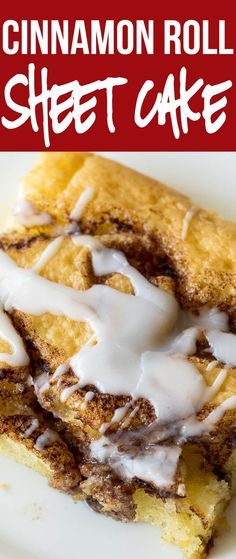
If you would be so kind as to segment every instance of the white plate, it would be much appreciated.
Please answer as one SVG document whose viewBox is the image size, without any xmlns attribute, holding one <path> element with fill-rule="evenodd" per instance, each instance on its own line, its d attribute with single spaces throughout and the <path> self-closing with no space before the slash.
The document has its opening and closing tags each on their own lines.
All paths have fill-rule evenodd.
<svg viewBox="0 0 236 559">
<path fill-rule="evenodd" d="M 95 514 L 83 503 L 74 504 L 70 497 L 58 493 L 48 487 L 46 481 L 32 471 L 1 456 L 0 461 L 0 483 L 10 484 L 8 489 L 0 489 L 0 559 L 83 559 L 127 559 L 131 556 L 137 559 L 178 559 L 182 556 L 177 549 L 161 543 L 158 528 L 142 525 L 122 524 Z M 118 160 L 135 168 L 140 171 L 165 181 L 172 186 L 191 195 L 194 200 L 220 212 L 226 217 L 236 220 L 236 186 L 235 181 L 236 153 L 106 153 L 105 155 Z M 0 191 L 1 197 L 0 222 L 8 216 L 16 191 L 16 185 L 32 163 L 35 154 L 29 153 L 0 153 L 0 164 L 1 174 Z M 231 532 L 218 539 L 214 550 L 211 554 L 212 559 L 235 559 L 236 549 L 236 501 L 229 508 L 228 516 L 231 526 Z"/>
</svg>

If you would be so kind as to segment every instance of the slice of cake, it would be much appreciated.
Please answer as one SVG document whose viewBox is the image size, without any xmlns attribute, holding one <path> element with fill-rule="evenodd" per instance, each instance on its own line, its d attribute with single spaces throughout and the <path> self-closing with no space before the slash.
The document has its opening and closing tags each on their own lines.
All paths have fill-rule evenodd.
<svg viewBox="0 0 236 559">
<path fill-rule="evenodd" d="M 22 183 L 12 228 L 1 236 L 0 265 L 0 302 L 10 318 L 14 335 L 7 338 L 13 353 L 13 363 L 5 365 L 4 382 L 9 382 L 8 395 L 3 401 L 14 402 L 14 392 L 30 362 L 37 410 L 34 418 L 28 413 L 27 402 L 29 388 L 24 387 L 21 398 L 25 410 L 24 429 L 19 431 L 18 418 L 9 411 L 7 438 L 17 442 L 17 449 L 12 444 L 10 452 L 24 462 L 25 448 L 30 449 L 30 456 L 52 458 L 53 448 L 57 447 L 57 456 L 52 465 L 53 474 L 48 476 L 53 485 L 84 497 L 94 510 L 124 521 L 143 521 L 160 525 L 164 539 L 181 547 L 186 557 L 195 559 L 206 556 L 222 523 L 223 513 L 235 486 L 236 351 L 235 322 L 235 291 L 236 225 L 193 205 L 190 200 L 155 181 L 108 160 L 89 154 L 40 154 L 35 167 Z M 54 436 L 46 424 L 37 432 L 40 412 L 43 422 L 52 422 Z M 57 471 L 68 477 L 68 489 L 61 479 L 57 484 Z M 6 338 L 0 324 L 0 335 Z"/>
</svg>

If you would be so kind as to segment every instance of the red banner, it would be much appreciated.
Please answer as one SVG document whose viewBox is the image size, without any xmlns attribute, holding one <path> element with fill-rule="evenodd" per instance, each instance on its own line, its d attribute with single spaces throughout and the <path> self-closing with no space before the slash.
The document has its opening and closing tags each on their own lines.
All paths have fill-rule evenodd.
<svg viewBox="0 0 236 559">
<path fill-rule="evenodd" d="M 221 10 L 212 2 L 182 5 L 171 2 L 168 6 L 149 3 L 138 9 L 102 3 L 79 9 L 77 4 L 54 8 L 41 2 L 36 8 L 21 3 L 19 8 L 3 6 L 1 17 L 0 143 L 0 150 L 44 150 L 175 151 L 236 151 L 235 123 L 236 119 L 236 33 L 233 3 L 222 6 Z"/>
</svg>

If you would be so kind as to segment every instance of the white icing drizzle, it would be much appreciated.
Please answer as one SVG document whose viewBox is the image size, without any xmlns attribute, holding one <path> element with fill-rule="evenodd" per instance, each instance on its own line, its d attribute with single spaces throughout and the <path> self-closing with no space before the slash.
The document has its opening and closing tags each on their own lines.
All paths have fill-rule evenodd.
<svg viewBox="0 0 236 559">
<path fill-rule="evenodd" d="M 80 246 L 84 246 L 88 248 L 92 251 L 101 251 L 108 250 L 99 240 L 94 237 L 90 235 L 82 235 L 78 234 L 80 235 L 75 235 L 72 237 L 72 241 L 75 245 Z"/>
<path fill-rule="evenodd" d="M 88 402 L 92 400 L 94 398 L 95 394 L 93 391 L 89 391 L 85 394 L 84 401 L 81 406 L 81 409 L 84 410 L 86 409 Z"/>
<path fill-rule="evenodd" d="M 65 226 L 63 231 L 64 235 L 71 235 L 78 234 L 80 231 L 79 225 L 75 222 L 72 222 Z"/>
<path fill-rule="evenodd" d="M 203 401 L 203 405 L 204 404 L 211 400 L 217 393 L 223 384 L 227 376 L 228 370 L 227 368 L 223 368 L 225 369 L 221 369 L 218 375 L 212 385 L 207 387 Z"/>
<path fill-rule="evenodd" d="M 200 421 L 197 420 L 196 417 L 191 417 L 186 420 L 182 423 L 180 433 L 182 434 L 179 438 L 180 443 L 190 438 L 195 437 L 199 437 L 210 432 L 214 429 L 216 425 L 222 418 L 226 411 L 231 410 L 236 408 L 236 396 L 232 396 L 227 399 L 215 408 L 204 420 Z"/>
<path fill-rule="evenodd" d="M 190 222 L 197 210 L 198 209 L 194 206 L 192 206 L 186 213 L 184 218 L 183 220 L 181 236 L 181 239 L 184 240 L 186 239 Z"/>
<path fill-rule="evenodd" d="M 53 221 L 52 217 L 48 213 L 44 212 L 39 212 L 35 206 L 31 201 L 26 199 L 20 195 L 17 203 L 14 209 L 14 215 L 19 223 L 27 227 L 36 226 L 50 225 Z"/>
<path fill-rule="evenodd" d="M 214 330 L 207 331 L 207 337 L 212 353 L 217 360 L 221 362 L 228 364 L 226 365 L 236 366 L 236 339 L 235 335 L 231 333 L 227 333 Z"/>
<path fill-rule="evenodd" d="M 185 332 L 188 328 L 196 328 L 197 332 L 196 333 L 198 337 L 199 330 L 218 329 L 228 331 L 228 318 L 226 313 L 221 311 L 216 308 L 208 308 L 207 306 L 203 306 L 198 312 L 194 313 L 188 310 L 180 311 L 178 316 L 178 320 L 173 331 L 175 338 L 177 334 Z"/>
<path fill-rule="evenodd" d="M 24 437 L 22 438 L 29 438 L 33 433 L 39 426 L 39 422 L 37 418 L 34 418 L 31 423 L 31 424 L 26 430 L 22 436 Z"/>
<path fill-rule="evenodd" d="M 50 385 L 49 378 L 47 374 L 48 373 L 43 373 L 34 379 L 33 380 L 34 387 L 37 395 L 39 396 L 41 395 L 49 389 Z"/>
<path fill-rule="evenodd" d="M 129 426 L 130 423 L 132 419 L 137 413 L 139 411 L 140 405 L 137 405 L 131 412 L 127 418 L 122 424 L 122 429 L 123 429 Z"/>
<path fill-rule="evenodd" d="M 79 220 L 82 216 L 83 211 L 87 204 L 89 203 L 93 196 L 93 190 L 90 186 L 83 191 L 70 214 L 70 219 L 73 220 Z"/>
<path fill-rule="evenodd" d="M 51 429 L 48 428 L 38 437 L 34 446 L 35 449 L 41 451 L 51 446 L 57 441 L 61 441 L 60 437 L 59 437 L 58 433 L 57 433 Z"/>
<path fill-rule="evenodd" d="M 99 429 L 99 433 L 104 434 L 112 424 L 116 423 L 120 423 L 125 416 L 127 412 L 131 405 L 131 402 L 128 403 L 121 407 L 116 409 L 110 422 L 105 422 L 101 425 Z"/>
<path fill-rule="evenodd" d="M 92 253 L 92 262 L 95 274 L 101 276 L 112 273 L 119 273 L 128 277 L 132 284 L 135 296 L 123 293 L 104 285 L 95 285 L 89 289 L 81 292 L 63 285 L 54 283 L 36 274 L 34 270 L 20 269 L 5 252 L 0 251 L 0 299 L 6 310 L 14 308 L 33 315 L 38 315 L 48 312 L 56 316 L 66 316 L 73 320 L 89 323 L 94 333 L 89 342 L 65 363 L 57 368 L 51 380 L 60 377 L 70 366 L 78 379 L 78 383 L 64 390 L 61 396 L 64 402 L 76 388 L 93 385 L 103 393 L 132 396 L 133 401 L 140 397 L 152 403 L 156 414 L 159 439 L 154 443 L 168 439 L 171 433 L 180 440 L 210 431 L 229 406 L 236 406 L 236 397 L 218 407 L 203 421 L 198 421 L 195 416 L 202 408 L 205 402 L 211 399 L 225 380 L 226 370 L 221 370 L 212 386 L 208 387 L 203 377 L 193 364 L 184 357 L 195 353 L 197 340 L 200 332 L 205 331 L 213 354 L 219 361 L 232 364 L 234 357 L 232 345 L 236 337 L 228 332 L 216 332 L 216 327 L 228 331 L 227 315 L 215 309 L 202 309 L 198 315 L 181 311 L 174 297 L 151 284 L 135 269 L 128 263 L 124 255 L 119 251 L 107 248 L 94 238 L 80 235 L 73 238 L 75 244 L 88 247 Z M 120 450 L 109 441 L 106 445 L 106 456 L 122 475 L 133 476 L 151 480 L 164 487 L 173 479 L 181 450 L 178 446 L 157 445 L 145 455 L 139 454 L 134 458 L 127 454 L 120 456 Z M 40 393 L 49 387 L 49 380 L 46 374 L 35 380 L 36 389 Z M 112 419 L 114 423 L 124 410 L 116 410 Z M 137 405 L 126 420 L 138 411 Z M 102 448 L 96 446 L 98 455 Z"/>
<path fill-rule="evenodd" d="M 68 362 L 64 362 L 66 363 L 61 364 L 57 367 L 50 380 L 50 382 L 54 382 L 54 380 L 56 380 L 60 378 L 68 371 L 69 367 L 69 363 Z"/>
<path fill-rule="evenodd" d="M 177 494 L 182 497 L 184 497 L 186 494 L 186 488 L 184 483 L 180 483 L 177 489 Z"/>
<path fill-rule="evenodd" d="M 112 418 L 111 423 L 119 423 L 122 421 L 126 414 L 128 409 L 129 409 L 130 405 L 130 403 L 128 403 L 121 407 L 116 409 Z"/>
<path fill-rule="evenodd" d="M 54 238 L 47 246 L 40 256 L 38 260 L 34 266 L 33 269 L 35 272 L 39 273 L 42 269 L 48 262 L 56 253 L 60 247 L 62 243 L 63 239 L 62 235 L 61 237 Z"/>
<path fill-rule="evenodd" d="M 65 237 L 67 236 L 71 236 L 75 234 L 79 234 L 80 230 L 78 223 L 74 222 L 71 222 L 64 226 L 58 224 L 53 226 L 51 229 L 50 233 L 52 237 L 56 237 L 61 236 Z"/>
<path fill-rule="evenodd" d="M 218 365 L 218 361 L 216 360 L 211 361 L 207 366 L 206 369 L 208 371 L 210 371 Z"/>
<path fill-rule="evenodd" d="M 228 326 L 228 318 L 226 313 L 218 310 L 217 308 L 209 308 L 204 306 L 200 310 L 197 315 L 190 312 L 184 311 L 184 320 L 189 323 L 193 326 L 201 327 L 203 329 L 218 329 L 227 331 L 229 327 Z"/>
<path fill-rule="evenodd" d="M 39 314 L 45 312 L 68 316 L 72 319 L 89 322 L 95 332 L 97 345 L 86 345 L 70 359 L 69 363 L 79 379 L 79 386 L 83 387 L 87 384 L 94 384 L 101 392 L 132 395 L 133 398 L 143 397 L 151 401 L 161 422 L 170 421 L 170 414 L 175 418 L 189 415 L 200 410 L 206 389 L 205 381 L 193 364 L 182 358 L 177 358 L 170 354 L 172 349 L 171 343 L 168 352 L 158 351 L 151 351 L 152 346 L 161 342 L 164 336 L 171 332 L 178 317 L 178 305 L 172 296 L 153 286 L 136 270 L 129 265 L 124 255 L 118 251 L 101 247 L 94 238 L 75 237 L 74 243 L 96 245 L 91 255 L 96 275 L 117 271 L 124 274 L 131 279 L 137 297 L 125 294 L 103 285 L 96 285 L 84 292 L 79 292 L 71 288 L 51 282 L 37 275 L 31 270 L 19 269 L 5 253 L 0 252 L 0 295 L 7 308 L 15 307 L 24 312 Z M 93 369 L 96 362 L 96 373 Z M 172 383 L 173 375 L 176 382 Z"/>
<path fill-rule="evenodd" d="M 223 416 L 226 410 L 227 411 L 232 410 L 236 408 L 236 396 L 231 396 L 224 401 L 213 410 L 207 417 L 203 422 L 207 427 L 207 431 L 212 429 L 216 424 Z"/>
<path fill-rule="evenodd" d="M 75 384 L 69 387 L 64 388 L 61 393 L 60 398 L 60 399 L 62 403 L 66 402 L 67 399 L 79 388 L 80 388 L 80 384 L 78 383 Z"/>
<path fill-rule="evenodd" d="M 122 477 L 127 479 L 131 479 L 135 477 L 151 483 L 159 488 L 166 488 L 172 485 L 181 452 L 181 448 L 175 445 L 171 446 L 158 445 L 151 447 L 147 453 L 141 453 L 135 456 L 131 454 L 120 451 L 118 446 L 105 437 L 101 437 L 100 439 L 91 443 L 90 448 L 92 457 L 103 463 L 109 463 L 115 472 Z"/>
<path fill-rule="evenodd" d="M 194 355 L 196 352 L 196 347 L 197 341 L 201 331 L 201 327 L 189 327 L 177 336 L 174 340 L 172 346 L 172 352 L 173 354 L 182 355 Z"/>
<path fill-rule="evenodd" d="M 29 358 L 25 350 L 24 345 L 21 338 L 16 331 L 10 319 L 1 307 L 0 310 L 0 337 L 4 340 L 9 343 L 12 349 L 12 353 L 0 353 L 0 360 L 8 364 L 13 367 L 27 366 L 29 363 Z"/>
<path fill-rule="evenodd" d="M 34 384 L 32 375 L 30 375 L 32 374 L 28 375 L 28 377 L 26 381 L 27 386 L 33 386 Z"/>
<path fill-rule="evenodd" d="M 181 446 L 186 440 L 197 437 L 197 438 L 212 431 L 223 416 L 225 412 L 236 408 L 236 396 L 232 396 L 218 406 L 202 421 L 197 420 L 196 415 L 189 417 L 178 422 L 162 428 L 157 423 L 149 428 L 144 429 L 142 434 L 146 437 L 146 452 L 132 448 L 132 437 L 137 437 L 139 432 L 126 434 L 126 438 L 122 441 L 122 437 L 115 442 L 103 436 L 99 440 L 93 441 L 90 445 L 90 450 L 91 456 L 100 462 L 107 463 L 115 470 L 118 475 L 131 479 L 135 477 L 149 482 L 155 486 L 161 488 L 171 487 L 174 483 L 176 473 L 180 455 L 182 451 Z M 158 444 L 172 437 L 177 444 L 168 445 Z M 120 442 L 123 442 L 122 447 L 126 444 L 127 450 L 119 450 Z M 179 489 L 184 494 L 185 492 L 185 486 Z"/>
<path fill-rule="evenodd" d="M 207 388 L 203 377 L 193 364 L 184 359 L 155 352 L 145 352 L 142 357 L 143 370 L 136 388 L 135 393 L 136 397 L 143 397 L 150 401 L 153 405 L 160 422 L 164 423 L 177 420 L 182 417 L 187 417 L 197 413 L 201 409 Z M 155 388 L 158 393 L 155 397 L 156 402 L 154 401 L 153 394 Z"/>
<path fill-rule="evenodd" d="M 103 422 L 99 428 L 99 433 L 102 435 L 107 431 L 111 424 L 110 422 Z"/>
<path fill-rule="evenodd" d="M 90 401 L 94 398 L 95 394 L 93 391 L 88 391 L 85 395 L 84 399 L 86 402 Z"/>
</svg>

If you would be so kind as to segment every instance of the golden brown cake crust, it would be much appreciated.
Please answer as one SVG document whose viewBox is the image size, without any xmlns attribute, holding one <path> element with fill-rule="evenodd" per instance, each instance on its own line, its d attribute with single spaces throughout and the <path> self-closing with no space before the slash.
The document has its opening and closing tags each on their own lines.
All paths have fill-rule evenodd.
<svg viewBox="0 0 236 559">
<path fill-rule="evenodd" d="M 101 234 L 122 232 L 127 234 L 144 235 L 158 247 L 170 262 L 176 274 L 176 282 L 179 295 L 184 304 L 195 305 L 207 304 L 230 308 L 236 305 L 236 227 L 234 223 L 221 219 L 218 215 L 195 206 L 185 239 L 183 236 L 183 225 L 186 214 L 193 206 L 189 198 L 169 188 L 155 180 L 140 174 L 115 162 L 92 154 L 55 153 L 53 154 L 40 154 L 35 167 L 23 182 L 26 197 L 34 202 L 39 211 L 48 211 L 55 221 L 64 224 L 68 222 L 70 214 L 80 195 L 89 185 L 93 190 L 93 197 L 84 209 L 80 225 L 82 232 Z M 35 233 L 51 231 L 49 227 L 34 228 Z"/>
<path fill-rule="evenodd" d="M 64 239 L 56 253 L 39 273 L 45 278 L 83 291 L 98 282 L 133 295 L 133 288 L 127 277 L 117 273 L 98 278 L 94 276 L 90 249 L 74 245 L 67 225 L 82 233 L 94 235 L 107 247 L 119 249 L 125 254 L 129 262 L 152 283 L 175 295 L 182 307 L 196 311 L 203 305 L 216 306 L 229 314 L 231 331 L 236 331 L 236 224 L 225 221 L 215 214 L 194 206 L 189 199 L 154 180 L 116 163 L 91 154 L 77 153 L 40 154 L 36 165 L 23 182 L 25 197 L 35 205 L 38 212 L 48 212 L 53 220 L 50 225 L 26 228 L 15 224 L 15 229 L 3 234 L 0 239 L 1 247 L 21 267 L 31 268 L 54 237 L 64 234 Z M 61 447 L 58 441 L 45 452 L 45 460 L 52 471 L 51 484 L 65 490 L 74 491 L 80 478 L 77 466 L 79 461 L 82 478 L 80 488 L 92 507 L 101 512 L 123 520 L 133 519 L 143 503 L 143 493 L 139 502 L 141 485 L 151 496 L 159 494 L 149 485 L 141 482 L 123 483 L 105 466 L 91 461 L 87 452 L 90 441 L 100 436 L 99 429 L 104 422 L 110 422 L 115 410 L 131 400 L 129 396 L 102 394 L 91 385 L 75 390 L 64 403 L 60 400 L 63 390 L 76 384 L 77 379 L 70 369 L 63 375 L 59 384 L 51 379 L 58 366 L 71 357 L 90 338 L 91 330 L 87 324 L 74 322 L 66 317 L 58 318 L 47 313 L 36 317 L 13 309 L 11 316 L 17 331 L 21 333 L 30 357 L 34 379 L 44 372 L 50 381 L 49 389 L 36 393 L 43 409 L 59 418 L 55 425 L 62 437 Z M 229 497 L 229 487 L 223 477 L 230 479 L 225 466 L 235 444 L 235 410 L 227 412 L 210 435 L 197 442 L 194 452 L 188 442 L 178 468 L 176 482 L 169 494 L 159 493 L 164 509 L 167 502 L 179 514 L 192 516 L 202 555 L 207 552 L 206 542 L 211 540 L 214 525 L 219 514 L 215 501 L 211 506 L 212 516 L 202 506 L 205 483 L 210 485 L 209 496 L 219 496 L 222 511 Z M 26 441 L 22 440 L 22 429 L 27 430 L 30 421 L 32 406 L 25 394 L 16 414 L 14 405 L 0 420 L 0 434 L 20 442 L 33 453 L 37 453 L 34 447 L 37 431 Z M 208 371 L 207 366 L 212 357 L 206 353 L 206 340 L 203 335 L 198 343 L 196 356 L 189 358 L 204 377 L 207 384 L 212 385 L 222 367 L 221 362 Z M 219 392 L 200 412 L 198 419 L 202 421 L 215 406 L 236 393 L 235 369 L 231 367 Z M 130 431 L 142 430 L 156 419 L 153 406 L 141 397 L 135 404 L 139 408 L 125 430 Z M 93 194 L 76 225 L 70 215 L 79 197 L 88 187 L 92 188 Z M 25 381 L 28 370 L 10 371 L 8 381 Z M 189 482 L 189 496 L 177 496 L 177 486 L 183 480 Z M 2 393 L 2 402 L 6 402 L 7 390 L 14 404 L 14 392 L 20 389 L 6 385 Z M 88 390 L 94 390 L 94 398 L 83 408 L 84 396 Z M 121 423 L 113 423 L 106 432 L 110 435 L 122 429 Z M 196 480 L 192 481 L 191 463 L 196 458 Z M 201 499 L 196 493 L 196 486 L 201 484 Z M 3 363 L 3 382 L 8 373 Z M 42 419 L 43 425 L 49 421 L 47 414 Z M 138 487 L 137 500 L 132 497 Z M 191 558 L 200 557 L 200 552 Z"/>
<path fill-rule="evenodd" d="M 85 323 L 76 323 L 64 317 L 58 319 L 47 313 L 41 316 L 33 316 L 14 310 L 12 318 L 17 329 L 26 341 L 32 364 L 34 377 L 47 372 L 51 378 L 57 367 L 73 355 L 90 338 L 91 330 Z M 130 401 L 131 397 L 99 393 L 93 386 L 87 386 L 74 392 L 63 405 L 61 395 L 64 389 L 76 384 L 77 380 L 72 371 L 68 370 L 62 377 L 59 385 L 52 381 L 48 390 L 39 395 L 40 402 L 45 409 L 54 413 L 71 424 L 79 436 L 82 427 L 90 438 L 96 438 L 102 424 L 111 420 L 115 410 Z M 98 282 L 132 294 L 132 287 L 128 279 L 118 274 L 95 278 L 91 262 L 91 252 L 85 247 L 75 246 L 70 236 L 66 236 L 55 256 L 46 265 L 40 273 L 46 278 L 75 288 L 84 290 Z M 151 282 L 178 295 L 176 284 L 176 276 L 170 264 L 166 262 L 163 252 L 147 235 L 141 236 L 130 233 L 114 233 L 97 237 L 105 246 L 118 248 L 124 252 L 132 265 L 139 269 Z M 28 237 L 28 243 L 22 244 L 26 234 L 22 232 L 2 237 L 2 248 L 16 261 L 19 266 L 32 267 L 51 240 L 41 236 Z M 130 413 L 137 404 L 139 408 L 129 425 L 128 429 L 135 429 L 146 426 L 155 420 L 155 413 L 150 403 L 140 398 L 131 408 Z M 216 366 L 209 373 L 206 369 L 211 357 L 204 352 L 204 342 L 199 341 L 197 356 L 190 358 L 204 376 L 208 384 L 212 384 L 220 370 L 221 365 Z M 233 394 L 235 389 L 235 370 L 229 368 L 227 378 L 220 392 L 213 400 L 211 406 L 214 406 Z M 83 410 L 83 402 L 85 394 L 90 388 L 96 394 Z M 233 424 L 235 413 L 229 410 L 221 421 Z M 200 416 L 202 420 L 209 412 L 209 404 L 203 408 Z M 120 428 L 119 424 L 112 424 L 108 432 L 113 432 Z"/>
</svg>

